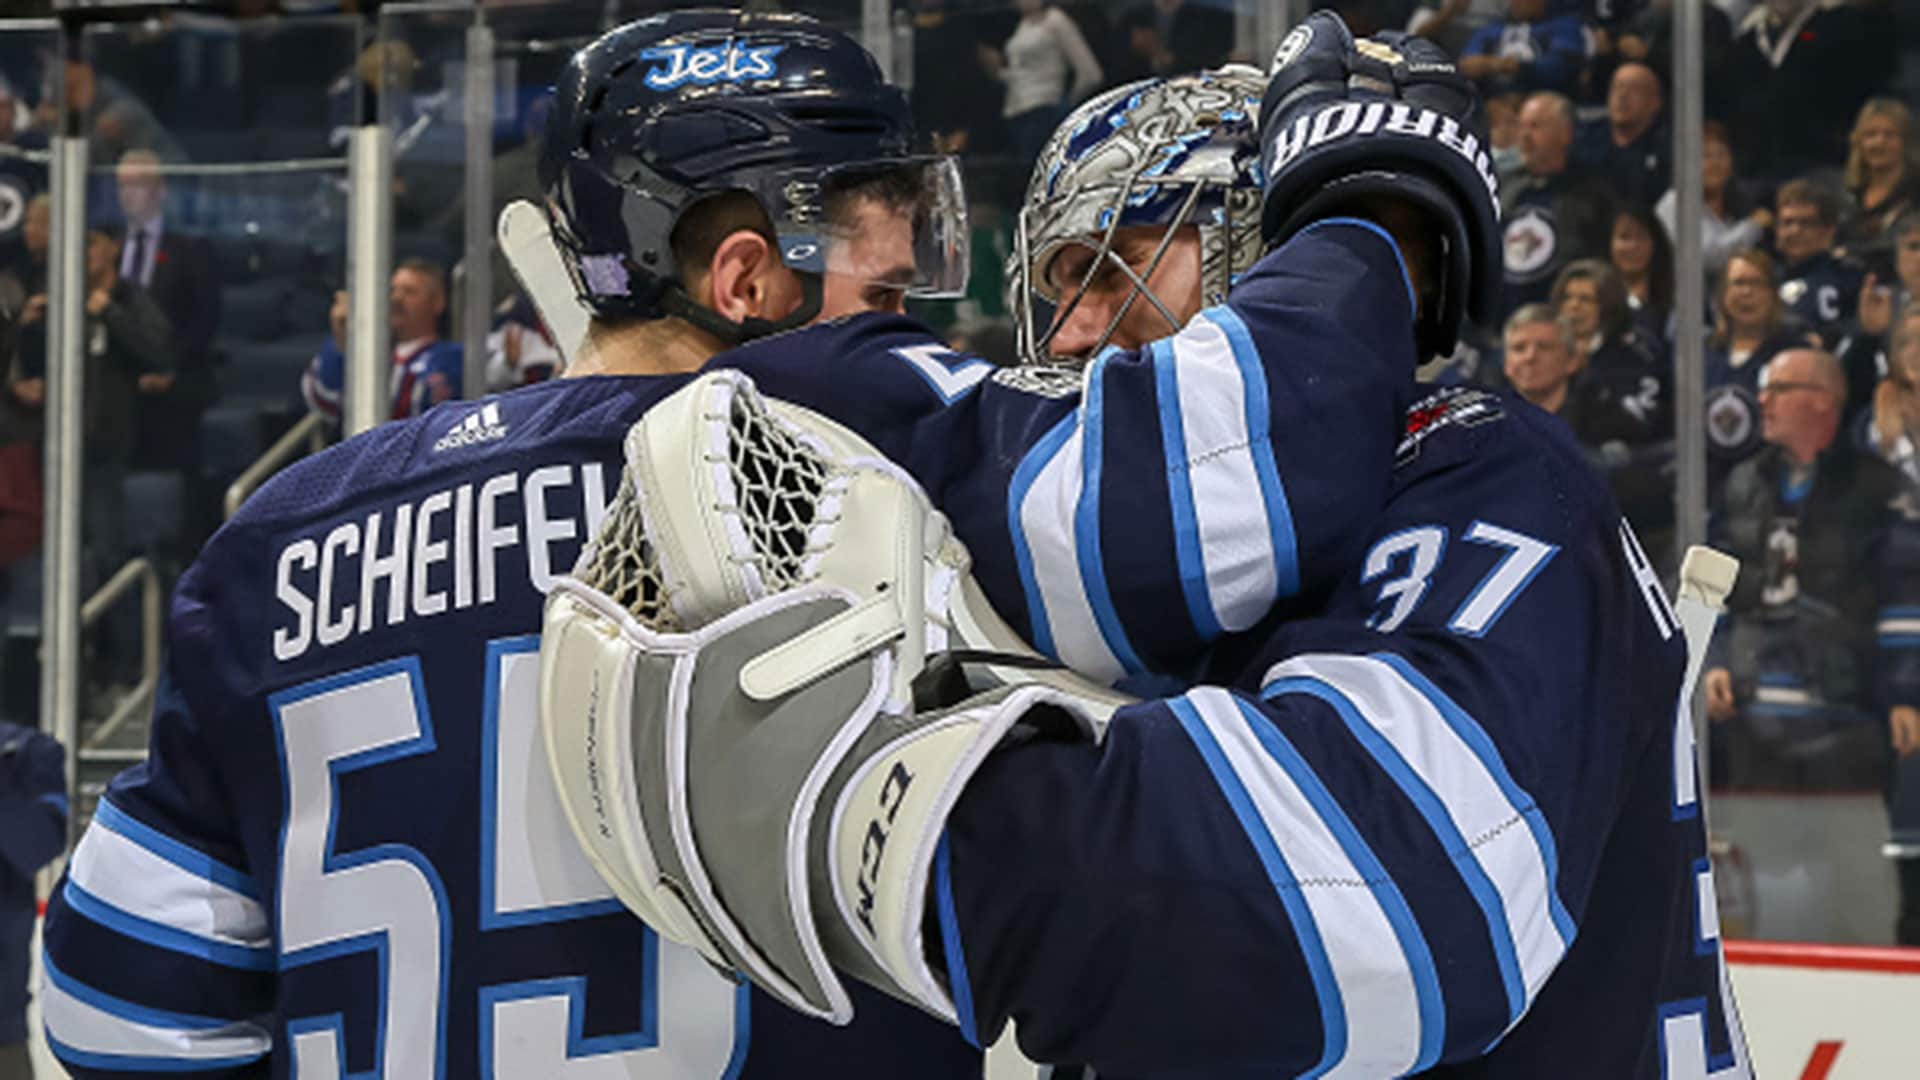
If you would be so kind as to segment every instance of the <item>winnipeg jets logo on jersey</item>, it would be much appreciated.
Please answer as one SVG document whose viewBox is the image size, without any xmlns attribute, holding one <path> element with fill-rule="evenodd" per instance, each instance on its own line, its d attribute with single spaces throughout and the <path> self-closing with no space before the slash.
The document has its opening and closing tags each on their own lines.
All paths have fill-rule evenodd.
<svg viewBox="0 0 1920 1080">
<path fill-rule="evenodd" d="M 722 81 L 731 82 L 776 76 L 773 58 L 786 48 L 782 45 L 752 47 L 739 45 L 731 40 L 722 45 L 703 47 L 680 45 L 646 49 L 641 54 L 641 59 L 662 60 L 664 64 L 650 69 L 644 77 L 645 85 L 657 90 L 667 90 L 689 82 L 702 85 Z"/>
<path fill-rule="evenodd" d="M 1527 206 L 1509 221 L 1504 233 L 1505 268 L 1509 279 L 1524 282 L 1538 280 L 1554 263 L 1557 252 L 1557 229 L 1552 211 L 1542 206 Z"/>
<path fill-rule="evenodd" d="M 502 421 L 498 403 L 488 403 L 471 413 L 452 430 L 435 442 L 433 449 L 435 453 L 502 439 L 507 433 L 507 425 Z"/>
</svg>

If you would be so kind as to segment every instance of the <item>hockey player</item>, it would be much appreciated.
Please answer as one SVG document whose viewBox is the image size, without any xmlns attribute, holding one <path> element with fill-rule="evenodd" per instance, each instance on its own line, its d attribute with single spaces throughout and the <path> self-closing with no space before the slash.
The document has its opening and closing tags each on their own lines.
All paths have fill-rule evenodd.
<svg viewBox="0 0 1920 1080">
<path fill-rule="evenodd" d="M 1373 493 L 1364 420 L 1321 439 L 1317 479 L 1291 440 L 1319 418 L 1297 406 L 1338 364 L 1369 364 L 1352 323 L 1312 324 L 1353 293 L 1401 329 L 1396 355 L 1412 363 L 1405 318 L 1417 311 L 1425 349 L 1449 343 L 1448 289 L 1498 278 L 1444 273 L 1415 297 L 1368 290 L 1366 224 L 1326 221 L 1381 191 L 1438 193 L 1426 208 L 1454 226 L 1475 221 L 1466 187 L 1437 182 L 1464 133 L 1420 83 L 1452 67 L 1403 40 L 1350 41 L 1336 20 L 1317 15 L 1283 44 L 1265 100 L 1263 243 L 1285 243 L 1240 278 L 1227 303 L 1141 350 L 1100 350 L 1084 373 L 1085 397 L 1016 468 L 1005 538 L 969 539 L 982 588 L 1038 645 L 1090 675 L 1199 673 L 1218 684 L 1126 707 L 1017 679 L 885 693 L 889 671 L 916 664 L 917 624 L 833 645 L 841 617 L 818 585 L 760 586 L 683 633 L 576 582 L 549 601 L 545 723 L 616 735 L 654 785 L 590 796 L 620 806 L 580 837 L 664 929 L 817 1016 L 853 1017 L 840 975 L 882 986 L 989 1042 L 1016 1015 L 1023 1049 L 1038 1060 L 1090 1060 L 1103 1075 L 1398 1075 L 1448 1064 L 1447 1075 L 1617 1077 L 1749 1075 L 1721 959 L 1681 674 L 1685 642 L 1647 558 L 1564 428 L 1515 398 L 1434 388 L 1408 408 L 1380 507 L 1347 563 L 1298 560 L 1284 586 L 1214 570 L 1275 565 L 1245 515 L 1216 532 L 1234 506 L 1275 506 L 1270 478 L 1286 476 L 1285 497 L 1345 486 L 1364 505 Z M 1085 292 L 1119 287 L 1108 343 L 1142 295 L 1171 323 L 1193 299 L 1160 294 L 1153 261 L 1179 243 L 1179 218 L 1156 248 L 1112 250 L 1130 211 L 1156 206 L 1146 171 L 1183 150 L 1172 138 L 1114 147 L 1123 179 L 1088 216 Z M 836 414 L 909 467 L 966 534 L 967 483 L 927 462 L 926 443 L 977 471 L 976 442 L 927 443 L 924 423 L 889 431 L 861 400 Z M 1107 98 L 1070 117 L 1034 179 L 1040 192 L 1131 124 L 1127 103 Z M 1186 591 L 1160 638 L 1128 607 L 1170 561 Z M 656 547 L 681 595 L 700 595 L 725 548 Z M 1196 395 L 1208 352 L 1248 364 L 1244 397 Z M 665 663 L 693 681 L 635 680 L 632 701 L 591 691 L 609 673 Z M 1492 251 L 1494 230 L 1456 228 L 1442 246 L 1448 272 Z M 840 546 L 900 546 L 889 519 L 870 537 L 844 512 L 821 529 Z M 1108 520 L 1107 511 L 1165 484 L 1172 516 Z M 1073 546 L 1064 553 L 1028 500 L 1049 487 Z M 962 386 L 953 368 L 928 380 L 986 412 L 993 383 Z M 767 419 L 735 388 L 748 419 L 709 451 L 737 451 Z M 753 378 L 787 397 L 807 393 L 808 378 L 764 366 Z M 601 533 L 598 546 L 646 554 L 631 520 Z M 941 593 L 928 592 L 928 638 L 960 624 Z M 1205 470 L 1254 446 L 1245 481 Z M 869 665 L 877 692 L 848 696 L 842 674 Z M 771 812 L 767 791 L 803 791 L 805 811 Z M 1248 616 L 1235 602 L 1254 594 L 1298 602 Z M 1043 557 L 1069 569 L 1052 592 L 1034 578 Z M 1026 586 L 1009 603 L 994 581 L 1011 564 Z M 751 776 L 755 798 L 701 799 Z M 1251 416 L 1270 426 L 1221 433 L 1205 424 Z M 1169 664 L 1195 639 L 1214 645 L 1182 669 Z M 1267 563 L 1231 552 L 1256 534 Z M 630 467 L 657 465 L 637 435 Z M 824 451 L 816 465 L 866 470 Z M 1131 372 L 1159 396 L 1126 393 Z M 1322 522 L 1292 514 L 1303 537 Z"/>
<path fill-rule="evenodd" d="M 844 1030 L 809 1022 L 651 933 L 613 900 L 568 836 L 534 741 L 533 684 L 541 592 L 571 559 L 612 493 L 621 434 L 680 378 L 573 378 L 387 425 L 288 469 L 252 498 L 184 575 L 170 615 L 168 675 L 155 712 L 150 760 L 112 783 L 49 906 L 42 1005 L 51 1049 L 78 1078 L 161 1071 L 198 1076 L 454 1078 L 870 1076 L 979 1077 L 982 1055 L 948 1026 L 872 991 L 861 994 L 862 1021 Z M 914 279 L 916 225 L 930 274 L 962 265 L 956 190 L 923 180 L 952 174 L 948 162 L 913 157 L 907 104 L 855 42 L 808 19 L 705 13 L 666 15 L 615 31 L 577 58 L 568 89 L 582 91 L 622 68 L 616 94 L 573 93 L 556 118 L 557 161 L 583 163 L 554 184 L 565 222 L 619 228 L 634 265 L 580 258 L 581 288 L 604 301 L 585 367 L 639 344 L 658 371 L 688 370 L 735 338 L 875 306 L 894 310 Z M 652 202 L 627 215 L 621 183 L 644 184 Z M 919 216 L 877 220 L 873 210 L 904 204 Z M 593 171 L 625 154 L 619 180 Z M 597 120 L 603 141 L 574 154 Z"/>
</svg>

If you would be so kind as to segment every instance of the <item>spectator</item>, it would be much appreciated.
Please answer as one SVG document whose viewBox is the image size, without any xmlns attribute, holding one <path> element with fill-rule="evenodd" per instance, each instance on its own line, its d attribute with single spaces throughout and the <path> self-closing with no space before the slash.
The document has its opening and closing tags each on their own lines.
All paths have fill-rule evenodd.
<svg viewBox="0 0 1920 1080">
<path fill-rule="evenodd" d="M 29 1002 L 30 944 L 38 915 L 34 874 L 65 850 L 68 812 L 63 749 L 53 738 L 31 729 L 0 720 L 0 1076 L 8 1080 L 30 1080 L 34 1073 L 28 1051 L 27 1006 Z"/>
<path fill-rule="evenodd" d="M 17 315 L 22 309 L 26 298 L 46 292 L 51 234 L 51 198 L 43 192 L 29 201 L 24 211 L 20 247 L 12 260 L 0 267 L 0 291 L 18 300 L 12 305 Z"/>
<path fill-rule="evenodd" d="M 1865 100 L 1885 85 L 1891 72 L 1895 37 L 1890 13 L 1823 0 L 1769 0 L 1753 8 L 1738 26 L 1727 75 L 1740 104 L 1732 112 L 1738 140 L 1757 176 L 1776 180 L 1839 164 L 1844 160 L 1843 132 Z"/>
<path fill-rule="evenodd" d="M 1069 108 L 1100 87 L 1104 74 L 1080 30 L 1070 17 L 1045 0 L 1016 0 L 1022 17 L 1001 51 L 983 46 L 983 62 L 1007 87 L 1002 108 L 1016 160 L 1022 169 L 1029 168 Z"/>
<path fill-rule="evenodd" d="M 1794 348 L 1770 361 L 1761 390 L 1766 448 L 1729 474 L 1716 516 L 1717 545 L 1742 560 L 1725 621 L 1710 652 L 1704 679 L 1710 717 L 1729 733 L 1713 741 L 1719 780 L 1735 786 L 1799 789 L 1878 789 L 1885 779 L 1886 731 L 1911 728 L 1920 702 L 1920 670 L 1904 645 L 1883 644 L 1877 632 L 1881 605 L 1910 601 L 1920 577 L 1898 557 L 1889 536 L 1899 522 L 1900 477 L 1886 462 L 1837 438 L 1846 384 L 1837 359 L 1821 349 Z"/>
<path fill-rule="evenodd" d="M 71 60 L 49 65 L 48 73 L 63 72 L 67 106 L 89 138 L 91 155 L 102 161 L 116 161 L 127 151 L 141 146 L 153 150 L 163 159 L 177 162 L 186 156 L 152 111 L 118 81 L 99 74 L 89 62 Z M 35 115 L 37 129 L 48 136 L 57 132 L 59 126 L 55 92 L 52 86 L 43 88 L 40 105 Z"/>
<path fill-rule="evenodd" d="M 542 381 L 555 376 L 564 366 L 564 359 L 531 301 L 521 295 L 506 300 L 497 310 L 493 328 L 488 336 L 487 392 L 495 393 Z"/>
<path fill-rule="evenodd" d="M 1888 236 L 1891 243 L 1892 284 L 1883 285 L 1879 272 L 1866 273 L 1857 301 L 1855 331 L 1842 358 L 1852 383 L 1857 372 L 1866 377 L 1869 388 L 1890 370 L 1888 363 L 1887 336 L 1895 321 L 1895 314 L 1920 298 L 1920 209 L 1905 214 L 1890 228 Z"/>
<path fill-rule="evenodd" d="M 456 397 L 464 375 L 462 345 L 439 339 L 438 327 L 447 302 L 444 270 L 428 260 L 411 258 L 402 260 L 390 278 L 389 320 L 392 349 L 392 366 L 389 379 L 390 420 L 418 415 L 440 402 Z M 348 293 L 337 291 L 331 311 L 332 336 L 312 360 L 300 387 L 309 407 L 338 421 L 345 374 L 341 344 L 346 338 Z"/>
<path fill-rule="evenodd" d="M 1608 197 L 1596 182 L 1570 171 L 1570 152 L 1574 135 L 1574 104 L 1558 93 L 1538 93 L 1527 99 L 1519 115 L 1519 141 L 1523 171 L 1502 192 L 1504 227 L 1506 309 L 1545 299 L 1556 275 L 1570 260 L 1605 255 L 1610 245 L 1611 211 Z"/>
<path fill-rule="evenodd" d="M 1000 125 L 1001 89 L 996 81 L 975 77 L 966 93 L 954 93 L 953 85 L 945 76 L 950 66 L 971 67 L 982 50 L 975 16 L 950 11 L 946 0 L 929 0 L 918 5 L 914 15 L 914 69 L 917 74 L 910 96 L 917 129 L 929 136 L 939 152 L 960 153 L 976 149 L 988 130 Z M 982 73 L 974 70 L 968 74 L 979 77 Z"/>
<path fill-rule="evenodd" d="M 1565 94 L 1577 93 L 1587 54 L 1587 43 L 1580 18 L 1571 15 L 1549 16 L 1547 0 L 1509 0 L 1506 19 L 1483 26 L 1473 35 L 1459 58 L 1460 71 L 1479 82 L 1487 96 L 1511 92 L 1556 91 Z"/>
<path fill-rule="evenodd" d="M 1142 4 L 1126 9 L 1120 16 L 1116 26 L 1119 48 L 1117 55 L 1110 59 L 1107 72 L 1109 85 L 1122 85 L 1154 76 L 1164 75 L 1176 70 L 1174 57 L 1159 30 L 1157 12 L 1153 4 Z"/>
<path fill-rule="evenodd" d="M 1234 47 L 1234 16 L 1222 5 L 1186 0 L 1150 0 L 1140 6 L 1151 13 L 1157 39 L 1164 44 L 1169 64 L 1157 73 L 1164 74 L 1187 72 L 1220 66 L 1227 61 Z"/>
<path fill-rule="evenodd" d="M 1524 159 L 1520 145 L 1520 111 L 1525 99 L 1522 95 L 1508 94 L 1484 99 L 1482 103 L 1488 126 L 1488 140 L 1495 171 L 1503 187 L 1513 182 L 1524 170 Z"/>
<path fill-rule="evenodd" d="M 1508 11 L 1504 0 L 1426 0 L 1411 14 L 1406 28 L 1408 33 L 1424 36 L 1440 44 L 1456 56 L 1462 54 L 1475 33 L 1484 27 L 1501 21 Z"/>
<path fill-rule="evenodd" d="M 1664 121 L 1664 92 L 1659 78 L 1648 65 L 1627 61 L 1613 71 L 1606 100 L 1606 120 L 1591 131 L 1587 141 L 1587 169 L 1604 180 L 1617 201 L 1648 208 L 1671 186 L 1671 135 Z"/>
<path fill-rule="evenodd" d="M 1887 372 L 1873 392 L 1871 408 L 1863 415 L 1862 444 L 1900 471 L 1909 495 L 1920 500 L 1920 304 L 1908 303 L 1892 323 L 1895 327 L 1887 354 Z"/>
<path fill-rule="evenodd" d="M 1585 438 L 1572 415 L 1577 402 L 1570 390 L 1574 378 L 1580 370 L 1580 356 L 1573 328 L 1548 303 L 1525 304 L 1508 317 L 1503 330 L 1503 355 L 1504 373 L 1510 387 L 1529 402 L 1547 412 L 1562 416 L 1584 442 Z"/>
<path fill-rule="evenodd" d="M 1609 260 L 1621 279 L 1635 323 L 1651 341 L 1666 343 L 1674 340 L 1676 328 L 1673 317 L 1673 247 L 1664 226 L 1643 205 L 1623 204 L 1615 210 Z"/>
<path fill-rule="evenodd" d="M 1774 356 L 1790 348 L 1818 346 L 1818 338 L 1803 321 L 1789 312 L 1779 296 L 1773 260 L 1759 249 L 1745 249 L 1730 257 L 1715 307 L 1715 328 L 1708 341 L 1705 359 L 1705 402 L 1710 492 L 1717 492 L 1731 468 L 1758 452 L 1763 444 L 1759 390 L 1760 374 Z"/>
<path fill-rule="evenodd" d="M 157 155 L 138 148 L 123 154 L 115 170 L 118 202 L 126 222 L 119 271 L 122 278 L 147 291 L 171 326 L 173 355 L 167 371 L 142 374 L 137 385 L 148 405 L 139 410 L 141 461 L 186 470 L 198 461 L 199 418 L 216 396 L 212 358 L 212 339 L 220 317 L 221 298 L 210 247 L 203 239 L 167 227 L 167 188 Z"/>
<path fill-rule="evenodd" d="M 1615 37 L 1615 55 L 1622 61 L 1635 61 L 1647 64 L 1662 78 L 1663 84 L 1672 85 L 1671 66 L 1673 51 L 1673 0 L 1654 0 L 1628 19 Z M 1727 70 L 1733 39 L 1733 28 L 1728 13 L 1713 3 L 1698 4 L 1701 13 L 1703 34 L 1701 75 L 1705 97 L 1706 113 L 1709 117 L 1725 117 L 1730 106 L 1732 87 Z"/>
<path fill-rule="evenodd" d="M 1704 268 L 1709 277 L 1718 277 L 1732 253 L 1759 245 L 1774 222 L 1772 210 L 1751 194 L 1735 175 L 1735 161 L 1726 127 L 1711 119 L 1704 124 L 1701 143 L 1704 210 L 1701 222 L 1701 244 Z M 1654 211 L 1670 237 L 1674 234 L 1677 211 L 1677 193 L 1670 188 L 1660 199 Z"/>
<path fill-rule="evenodd" d="M 1920 392 L 1920 304 L 1902 307 L 1892 341 L 1887 376 L 1875 393 L 1863 444 L 1900 472 L 1908 507 L 1920 504 Z M 1901 901 L 1896 927 L 1896 944 L 1908 946 L 1920 945 L 1920 797 L 1920 714 L 1895 708 L 1890 715 L 1890 739 L 1897 758 L 1890 800 L 1892 835 L 1886 850 L 1894 856 L 1899 878 Z M 1920 532 L 1911 520 L 1902 520 L 1892 535 L 1896 552 L 1904 564 L 1920 541 Z M 1905 625 L 1888 625 L 1894 616 L 1909 621 L 1914 613 L 1882 611 L 1881 644 L 1885 646 L 1896 633 L 1906 634 Z"/>
<path fill-rule="evenodd" d="M 113 235 L 100 226 L 87 232 L 83 337 L 84 361 L 83 437 L 85 477 L 82 498 L 83 535 L 96 583 L 124 563 L 128 550 L 123 499 L 124 479 L 133 458 L 143 376 L 170 373 L 173 353 L 170 328 L 163 313 L 145 290 L 120 276 L 120 245 Z M 22 321 L 19 375 L 10 387 L 15 400 L 38 413 L 45 404 L 47 293 L 29 298 Z M 123 653 L 117 659 L 123 663 L 131 658 Z"/>
<path fill-rule="evenodd" d="M 32 160 L 28 155 L 46 148 L 48 139 L 38 132 L 17 127 L 18 110 L 11 87 L 0 76 L 0 271 L 20 260 L 24 243 L 23 233 L 27 207 L 35 196 L 48 189 L 48 168 L 43 162 Z"/>
<path fill-rule="evenodd" d="M 1664 348 L 1636 329 L 1623 283 L 1609 263 L 1596 259 L 1582 259 L 1569 263 L 1554 282 L 1551 305 L 1572 332 L 1581 370 L 1573 393 L 1582 400 L 1580 414 L 1589 434 L 1581 439 L 1596 455 L 1595 463 L 1607 477 L 1621 508 L 1638 531 L 1658 564 L 1669 553 L 1674 510 L 1667 470 L 1672 462 L 1674 421 L 1670 372 Z"/>
<path fill-rule="evenodd" d="M 1834 250 L 1841 207 L 1840 195 L 1826 185 L 1800 178 L 1782 186 L 1776 196 L 1775 247 L 1783 260 L 1781 295 L 1786 304 L 1818 333 L 1827 349 L 1839 348 L 1850 332 L 1865 268 Z"/>
<path fill-rule="evenodd" d="M 1849 139 L 1850 149 L 1845 168 L 1845 184 L 1853 200 L 1840 235 L 1840 243 L 1856 258 L 1885 247 L 1888 231 L 1902 215 L 1920 205 L 1920 140 L 1916 135 L 1910 109 L 1897 99 L 1875 96 L 1862 107 Z"/>
</svg>

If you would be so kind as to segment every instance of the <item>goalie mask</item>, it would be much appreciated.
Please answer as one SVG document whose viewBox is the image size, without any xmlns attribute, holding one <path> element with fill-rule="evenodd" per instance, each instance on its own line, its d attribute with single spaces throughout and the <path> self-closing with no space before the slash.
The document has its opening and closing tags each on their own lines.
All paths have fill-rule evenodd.
<svg viewBox="0 0 1920 1080">
<path fill-rule="evenodd" d="M 1022 363 L 1084 362 L 1104 347 L 1134 304 L 1152 304 L 1175 330 L 1185 323 L 1184 300 L 1157 296 L 1147 284 L 1182 226 L 1198 226 L 1201 308 L 1224 302 L 1229 288 L 1260 256 L 1261 181 L 1258 113 L 1266 79 L 1253 67 L 1231 65 L 1195 74 L 1137 82 L 1099 94 L 1073 112 L 1048 141 L 1036 164 L 1019 217 L 1007 275 L 1009 308 L 1015 313 L 1017 344 Z M 1112 269 L 1133 285 L 1092 349 L 1072 357 L 1057 357 L 1050 346 L 1095 276 Z M 1131 267 L 1114 248 L 1115 231 L 1132 225 L 1164 228 L 1146 268 Z M 1088 258 L 1060 258 L 1077 245 Z"/>
</svg>

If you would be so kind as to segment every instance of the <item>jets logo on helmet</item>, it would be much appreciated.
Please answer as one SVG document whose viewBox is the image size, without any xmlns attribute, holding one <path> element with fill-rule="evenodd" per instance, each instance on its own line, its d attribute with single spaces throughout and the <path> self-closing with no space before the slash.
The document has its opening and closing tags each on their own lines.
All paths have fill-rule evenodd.
<svg viewBox="0 0 1920 1080">
<path fill-rule="evenodd" d="M 744 48 L 730 41 L 722 46 L 699 48 L 682 45 L 643 50 L 641 59 L 665 60 L 667 64 L 650 69 L 644 77 L 647 85 L 657 90 L 667 90 L 688 82 L 704 85 L 720 81 L 737 82 L 749 79 L 776 77 L 777 71 L 772 59 L 787 48 L 783 45 Z"/>
<path fill-rule="evenodd" d="M 823 278 L 839 250 L 857 239 L 852 226 L 826 220 L 840 199 L 868 184 L 898 180 L 917 194 L 911 209 L 913 279 L 888 283 L 915 296 L 957 296 L 964 291 L 968 257 L 964 191 L 955 159 L 920 152 L 904 91 L 888 84 L 873 58 L 852 38 L 808 16 L 691 9 L 649 17 L 609 31 L 576 54 L 558 80 L 539 175 L 563 266 L 581 304 L 596 317 L 648 319 L 679 315 L 729 343 L 804 324 L 820 312 Z M 684 286 L 695 267 L 681 267 L 672 238 L 683 217 L 698 204 L 718 195 L 747 195 L 760 206 L 787 267 L 799 275 L 804 302 L 784 319 L 735 322 L 696 302 Z"/>
</svg>

